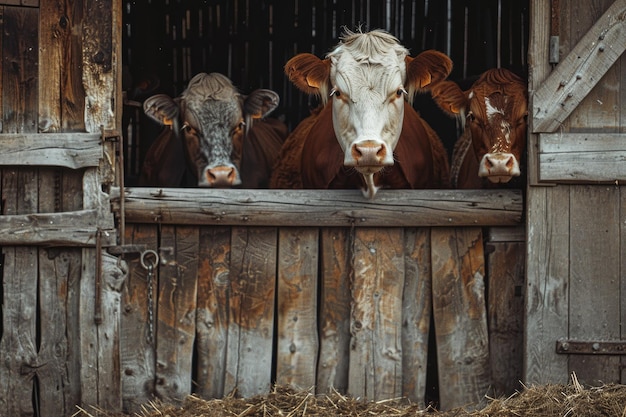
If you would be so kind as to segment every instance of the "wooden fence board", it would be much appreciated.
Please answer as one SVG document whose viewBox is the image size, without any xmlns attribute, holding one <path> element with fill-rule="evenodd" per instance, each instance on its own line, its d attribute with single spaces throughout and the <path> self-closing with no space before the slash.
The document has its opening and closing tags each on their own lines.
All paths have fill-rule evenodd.
<svg viewBox="0 0 626 417">
<path fill-rule="evenodd" d="M 527 276 L 525 312 L 526 321 L 524 357 L 524 382 L 535 384 L 556 383 L 568 383 L 567 358 L 563 355 L 557 355 L 555 351 L 555 340 L 568 338 L 569 274 L 569 205 L 562 203 L 570 200 L 569 187 L 560 187 L 539 188 L 533 190 L 533 198 L 527 212 L 532 213 L 533 221 L 528 223 L 527 260 Z"/>
<path fill-rule="evenodd" d="M 41 340 L 39 350 L 39 360 L 42 365 L 37 371 L 37 377 L 40 385 L 48 388 L 39 392 L 39 407 L 51 416 L 65 415 L 72 411 L 74 405 L 79 404 L 80 397 L 74 396 L 71 388 L 73 383 L 78 383 L 74 379 L 75 373 L 70 374 L 65 362 L 70 355 L 70 347 L 66 330 L 72 325 L 67 321 L 71 316 L 68 295 L 68 290 L 71 284 L 70 265 L 71 254 L 66 250 L 45 249 L 41 248 L 39 252 L 38 262 L 39 272 L 39 295 Z"/>
<path fill-rule="evenodd" d="M 230 306 L 229 305 L 230 291 L 232 280 L 230 263 L 231 231 L 230 227 L 203 227 L 200 231 L 200 247 L 199 254 L 197 315 L 196 319 L 197 335 L 196 349 L 197 353 L 197 393 L 204 398 L 221 398 L 225 395 L 224 388 L 224 377 L 226 369 L 227 335 Z"/>
<path fill-rule="evenodd" d="M 319 343 L 317 333 L 318 287 L 318 238 L 319 232 L 317 228 L 280 228 L 279 232 L 277 304 L 277 312 L 276 383 L 291 386 L 297 389 L 309 389 L 315 387 L 318 350 Z"/>
<path fill-rule="evenodd" d="M 425 226 L 483 226 L 516 225 L 522 221 L 523 201 L 521 190 L 381 190 L 372 201 L 365 199 L 360 190 L 277 190 L 140 188 L 131 188 L 126 191 L 125 207 L 126 219 L 129 223 L 192 224 L 214 225 L 328 227 L 333 226 L 412 227 Z M 119 190 L 112 190 L 113 210 L 119 210 Z"/>
<path fill-rule="evenodd" d="M 622 181 L 626 179 L 626 171 L 624 161 L 626 157 L 626 134 L 612 133 L 596 132 L 592 133 L 565 133 L 539 134 L 539 180 L 543 181 L 584 182 L 609 182 Z"/>
<path fill-rule="evenodd" d="M 523 333 L 525 274 L 525 238 L 522 226 L 513 228 L 488 229 L 487 243 L 485 248 L 486 256 L 488 288 L 488 309 L 489 343 L 494 396 L 498 397 L 511 395 L 522 388 L 520 384 L 523 379 L 522 371 L 523 357 Z"/>
<path fill-rule="evenodd" d="M 37 368 L 36 313 L 35 307 L 37 300 L 37 280 L 31 278 L 37 251 L 31 247 L 21 248 L 3 248 L 3 292 L 2 337 L 0 341 L 0 354 L 5 358 L 0 369 L 0 398 L 11 400 L 2 402 L 2 408 L 0 414 L 8 416 L 32 416 L 34 413 L 32 401 L 33 383 Z M 24 369 L 30 370 L 24 373 Z"/>
<path fill-rule="evenodd" d="M 141 253 L 133 253 L 123 256 L 128 263 L 129 275 L 123 288 L 121 305 L 122 317 L 120 332 L 121 345 L 120 358 L 123 409 L 133 412 L 138 411 L 140 406 L 147 403 L 155 398 L 155 359 L 154 340 L 154 336 L 150 334 L 150 326 L 154 328 L 155 323 L 150 324 L 149 305 L 150 297 L 149 293 L 152 286 L 151 307 L 156 319 L 156 303 L 158 291 L 158 281 L 159 271 L 158 264 L 155 265 L 150 285 L 147 269 L 141 266 Z M 126 229 L 125 243 L 131 245 L 145 245 L 146 249 L 154 250 L 159 247 L 157 226 L 142 224 L 138 225 L 130 225 Z M 155 261 L 155 257 L 146 255 L 143 263 L 149 266 Z"/>
<path fill-rule="evenodd" d="M 352 257 L 351 232 L 349 228 L 323 228 L 320 232 L 321 281 L 320 296 L 320 311 L 318 319 L 319 335 L 319 356 L 317 372 L 317 393 L 329 393 L 335 390 L 343 394 L 347 394 L 350 344 L 350 311 L 351 297 L 350 276 Z"/>
<path fill-rule="evenodd" d="M 0 155 L 0 166 L 52 166 L 76 169 L 98 166 L 103 156 L 102 142 L 100 133 L 48 133 L 44 135 L 36 133 L 28 134 L 17 133 L 13 134 L 0 134 L 0 146 L 3 151 Z"/>
<path fill-rule="evenodd" d="M 227 340 L 228 340 L 226 373 L 224 390 L 229 393 L 236 388 L 240 395 L 247 397 L 268 392 L 271 384 L 272 355 L 273 351 L 274 311 L 276 276 L 277 228 L 238 228 L 233 228 L 231 242 L 231 267 L 232 279 L 230 313 Z"/>
<path fill-rule="evenodd" d="M 87 209 L 57 213 L 41 213 L 8 215 L 0 216 L 0 245 L 42 245 L 95 247 L 99 223 L 99 217 L 100 211 L 96 209 Z M 108 233 L 103 234 L 103 246 L 108 247 L 116 244 L 116 238 L 117 234 L 114 230 L 106 228 Z"/>
<path fill-rule="evenodd" d="M 156 333 L 158 337 L 156 347 L 156 391 L 160 397 L 176 402 L 182 401 L 192 388 L 192 362 L 195 337 L 197 289 L 199 229 L 195 227 L 179 226 L 164 226 L 161 231 L 160 251 L 162 265 L 160 269 L 158 293 Z"/>
<path fill-rule="evenodd" d="M 485 277 L 484 256 L 481 228 L 438 228 L 431 231 L 431 241 L 433 300 L 433 309 L 437 348 L 440 406 L 445 410 L 461 406 L 479 407 L 484 403 L 492 385 L 489 359 L 489 345 L 486 315 L 484 275 Z"/>
<path fill-rule="evenodd" d="M 402 323 L 398 319 L 402 313 L 402 292 L 404 285 L 404 241 L 402 228 L 360 228 L 355 230 L 354 249 L 354 276 L 352 281 L 351 342 L 348 392 L 351 396 L 376 400 L 400 397 L 402 393 L 402 344 L 401 337 Z"/>
<path fill-rule="evenodd" d="M 606 279 L 621 276 L 619 259 L 620 231 L 616 225 L 620 222 L 619 203 L 619 187 L 611 186 L 572 186 L 570 197 L 570 274 L 569 297 L 570 302 L 569 317 L 569 338 L 575 340 L 592 341 L 616 341 L 620 339 L 620 314 L 619 309 L 623 296 L 620 292 L 620 279 Z M 569 372 L 575 372 L 580 382 L 584 384 L 597 385 L 620 382 L 620 356 L 606 355 L 569 355 Z M 594 252 L 603 256 L 593 256 Z"/>
<path fill-rule="evenodd" d="M 425 399 L 429 338 L 432 303 L 431 260 L 430 228 L 407 228 L 404 233 L 405 241 L 405 278 L 403 294 L 402 329 L 402 368 L 403 386 L 402 396 L 421 406 L 426 406 Z"/>
</svg>

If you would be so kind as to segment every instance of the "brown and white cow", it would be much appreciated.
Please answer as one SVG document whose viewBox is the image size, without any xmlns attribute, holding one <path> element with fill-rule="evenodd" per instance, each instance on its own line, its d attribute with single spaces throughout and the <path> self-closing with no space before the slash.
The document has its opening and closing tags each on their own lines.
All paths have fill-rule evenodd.
<svg viewBox="0 0 626 417">
<path fill-rule="evenodd" d="M 444 111 L 459 118 L 463 127 L 463 132 L 454 147 L 451 165 L 451 184 L 453 188 L 484 188 L 502 185 L 521 175 L 521 163 L 526 144 L 527 118 L 527 89 L 523 80 L 509 70 L 499 68 L 488 70 L 482 74 L 467 91 L 462 91 L 458 84 L 451 81 L 444 81 L 433 88 L 431 92 L 433 98 Z"/>
<path fill-rule="evenodd" d="M 278 106 L 280 96 L 272 90 L 258 89 L 247 95 L 240 94 L 227 77 L 217 73 L 200 73 L 192 78 L 184 92 L 176 99 L 162 93 L 151 97 L 144 102 L 144 112 L 153 119 L 165 126 L 163 131 L 148 151 L 144 162 L 139 185 L 164 186 L 179 186 L 184 185 L 208 187 L 231 187 L 240 185 L 247 188 L 268 188 L 271 167 L 288 133 L 285 124 L 275 119 L 262 119 Z"/>
<path fill-rule="evenodd" d="M 366 33 L 346 31 L 341 38 L 341 42 L 323 59 L 308 53 L 298 54 L 286 63 L 285 72 L 296 87 L 307 93 L 320 96 L 324 106 L 302 122 L 287 139 L 274 170 L 271 186 L 277 188 L 362 188 L 366 197 L 373 198 L 379 188 L 439 188 L 446 183 L 448 176 L 448 163 L 445 149 L 436 134 L 419 116 L 409 103 L 416 91 L 424 91 L 447 77 L 452 67 L 452 62 L 445 54 L 435 51 L 426 51 L 413 58 L 395 37 L 382 30 L 374 30 Z"/>
</svg>

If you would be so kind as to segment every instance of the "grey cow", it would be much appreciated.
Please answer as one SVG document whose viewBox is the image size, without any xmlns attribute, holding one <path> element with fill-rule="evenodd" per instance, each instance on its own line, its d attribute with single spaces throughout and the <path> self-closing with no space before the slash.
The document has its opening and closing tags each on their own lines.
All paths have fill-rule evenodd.
<svg viewBox="0 0 626 417">
<path fill-rule="evenodd" d="M 227 77 L 218 73 L 199 73 L 191 79 L 186 89 L 179 97 L 173 98 L 165 94 L 154 95 L 144 102 L 144 113 L 165 127 L 148 151 L 140 178 L 140 185 L 171 186 L 230 187 L 240 185 L 255 187 L 266 183 L 265 178 L 242 178 L 241 169 L 242 158 L 250 165 L 256 164 L 273 165 L 273 154 L 277 154 L 287 134 L 286 128 L 281 122 L 261 120 L 279 105 L 279 95 L 273 91 L 259 88 L 248 95 L 240 94 Z M 263 158 L 271 160 L 254 160 L 250 157 L 243 158 L 246 147 L 268 147 L 276 151 L 263 153 Z M 258 143 L 243 144 L 251 129 L 258 129 L 255 138 Z M 249 169 L 245 172 L 259 172 L 264 170 Z"/>
</svg>

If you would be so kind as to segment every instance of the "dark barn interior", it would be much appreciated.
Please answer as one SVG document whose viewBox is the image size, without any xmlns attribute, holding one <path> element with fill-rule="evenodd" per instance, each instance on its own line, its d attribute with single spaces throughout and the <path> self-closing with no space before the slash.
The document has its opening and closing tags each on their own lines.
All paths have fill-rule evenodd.
<svg viewBox="0 0 626 417">
<path fill-rule="evenodd" d="M 124 0 L 124 24 L 123 52 L 124 78 L 123 87 L 127 95 L 125 110 L 125 184 L 134 186 L 146 151 L 160 127 L 143 117 L 140 103 L 154 93 L 180 94 L 190 79 L 199 72 L 217 72 L 227 75 L 244 95 L 257 88 L 270 88 L 280 95 L 281 105 L 271 116 L 281 118 L 292 129 L 318 102 L 295 89 L 283 74 L 283 65 L 294 55 L 301 52 L 311 52 L 321 57 L 335 45 L 343 27 L 366 30 L 382 27 L 397 37 L 413 56 L 424 50 L 435 49 L 446 53 L 453 59 L 454 67 L 450 77 L 465 87 L 483 71 L 495 67 L 505 67 L 523 76 L 526 72 L 526 57 L 528 33 L 528 1 L 511 2 L 500 0 L 351 0 L 294 0 L 290 2 L 274 0 L 166 0 L 136 1 Z M 434 106 L 427 93 L 416 97 L 415 106 L 437 132 L 449 150 L 456 137 L 455 124 Z"/>
</svg>

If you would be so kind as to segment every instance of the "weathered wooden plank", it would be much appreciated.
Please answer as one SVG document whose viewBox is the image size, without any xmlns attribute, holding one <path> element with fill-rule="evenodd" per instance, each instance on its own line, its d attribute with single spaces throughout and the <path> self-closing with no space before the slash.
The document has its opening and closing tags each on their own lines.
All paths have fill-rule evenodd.
<svg viewBox="0 0 626 417">
<path fill-rule="evenodd" d="M 523 207 L 522 192 L 518 190 L 381 190 L 373 201 L 365 199 L 359 190 L 252 190 L 127 188 L 125 203 L 126 218 L 128 222 L 223 225 L 276 226 L 380 226 L 391 227 L 475 225 L 515 225 L 521 222 Z M 114 209 L 119 209 L 119 190 L 112 192 Z"/>
<path fill-rule="evenodd" d="M 88 210 L 71 211 L 60 213 L 41 213 L 8 215 L 0 216 L 0 245 L 50 245 L 95 247 L 98 228 L 98 210 L 90 209 Z M 111 246 L 116 244 L 116 230 L 108 229 L 102 236 L 102 246 Z"/>
<path fill-rule="evenodd" d="M 15 134 L 5 133 L 0 135 L 0 147 L 4 150 L 0 156 L 0 166 L 55 166 L 76 169 L 98 166 L 103 156 L 100 134 L 77 133 Z"/>
<path fill-rule="evenodd" d="M 318 285 L 318 238 L 319 232 L 317 228 L 279 228 L 278 242 L 277 315 L 276 384 L 291 386 L 296 389 L 309 389 L 315 387 L 318 350 L 319 345 L 317 333 Z"/>
<path fill-rule="evenodd" d="M 158 284 L 158 262 L 154 255 L 147 253 L 143 256 L 143 266 L 140 252 L 125 255 L 128 264 L 129 274 L 126 283 L 123 288 L 122 295 L 120 335 L 121 345 L 120 356 L 123 409 L 129 412 L 138 412 L 141 406 L 154 399 L 156 378 L 154 340 L 155 319 Z M 142 225 L 130 225 L 126 229 L 125 243 L 131 245 L 144 245 L 149 250 L 155 250 L 159 247 L 157 226 L 141 224 Z M 151 276 L 149 272 L 149 267 L 153 267 Z"/>
<path fill-rule="evenodd" d="M 320 295 L 319 330 L 319 337 L 320 351 L 317 372 L 317 393 L 329 393 L 335 390 L 343 394 L 347 394 L 350 344 L 350 306 L 351 300 L 350 280 L 352 244 L 351 232 L 349 228 L 322 228 L 320 232 L 321 282 Z"/>
<path fill-rule="evenodd" d="M 32 400 L 33 392 L 33 379 L 36 374 L 38 362 L 37 350 L 36 327 L 37 318 L 35 306 L 37 301 L 37 280 L 31 278 L 37 274 L 32 274 L 36 264 L 37 249 L 30 247 L 22 248 L 3 248 L 3 293 L 2 336 L 0 340 L 0 353 L 5 359 L 0 367 L 0 378 L 3 382 L 0 386 L 0 403 L 2 407 L 0 414 L 8 416 L 30 416 L 34 415 Z"/>
<path fill-rule="evenodd" d="M 197 394 L 203 398 L 221 398 L 225 395 L 224 388 L 224 380 L 226 369 L 227 338 L 229 313 L 229 297 L 232 278 L 230 272 L 230 246 L 231 232 L 230 227 L 202 227 L 200 231 L 199 267 L 198 272 L 198 299 L 196 323 L 197 333 L 196 347 L 197 355 Z"/>
<path fill-rule="evenodd" d="M 481 228 L 436 228 L 431 231 L 432 280 L 434 325 L 436 335 L 440 401 L 442 411 L 462 406 L 479 408 L 485 402 L 492 386 L 485 298 L 485 274 L 483 245 Z"/>
<path fill-rule="evenodd" d="M 593 133 L 565 133 L 539 134 L 539 179 L 543 181 L 566 181 L 570 182 L 575 181 L 612 182 L 626 180 L 626 134 L 595 132 Z"/>
<path fill-rule="evenodd" d="M 525 304 L 524 375 L 524 382 L 530 384 L 567 383 L 569 376 L 566 357 L 555 353 L 555 340 L 568 337 L 569 275 L 569 186 L 560 186 L 547 188 L 532 187 L 533 198 L 529 200 L 528 213 L 527 248 Z"/>
<path fill-rule="evenodd" d="M 620 187 L 620 269 L 622 271 L 626 271 L 626 192 Z M 621 384 L 626 384 L 626 357 L 622 355 L 620 370 L 621 370 L 620 381 Z M 620 323 L 626 323 L 626 303 L 621 302 L 620 305 Z M 620 294 L 626 294 L 626 279 L 622 273 L 620 277 Z M 620 336 L 620 340 L 626 340 L 626 330 L 623 325 Z M 623 68 L 625 76 L 626 76 L 626 68 Z"/>
<path fill-rule="evenodd" d="M 425 398 L 429 341 L 432 301 L 430 228 L 409 228 L 404 231 L 405 259 L 405 278 L 403 294 L 402 329 L 402 396 L 421 406 L 426 407 Z"/>
<path fill-rule="evenodd" d="M 493 384 L 493 392 L 496 397 L 506 397 L 521 389 L 523 356 L 523 331 L 524 303 L 523 294 L 525 278 L 525 254 L 526 248 L 524 234 L 524 228 L 519 226 L 508 232 L 504 230 L 496 230 L 488 229 L 486 249 L 487 278 L 488 286 L 488 315 L 490 355 Z M 507 234 L 511 240 L 507 241 L 502 240 Z M 518 239 L 513 240 L 516 234 Z"/>
<path fill-rule="evenodd" d="M 232 279 L 230 312 L 228 332 L 227 362 L 224 391 L 229 393 L 236 388 L 238 393 L 244 397 L 268 393 L 271 385 L 272 361 L 272 342 L 274 331 L 273 327 L 275 310 L 274 304 L 275 300 L 277 242 L 277 228 L 233 228 L 231 242 L 231 273 Z"/>
<path fill-rule="evenodd" d="M 76 384 L 77 375 L 66 362 L 71 357 L 70 348 L 71 332 L 66 332 L 71 325 L 71 301 L 69 288 L 78 281 L 77 277 L 72 275 L 73 269 L 71 263 L 77 249 L 39 249 L 39 256 L 38 260 L 40 280 L 39 285 L 39 315 L 41 334 L 41 343 L 39 349 L 39 360 L 41 365 L 37 370 L 37 376 L 41 385 L 47 388 L 39 391 L 39 406 L 51 415 L 68 415 L 74 410 L 74 406 L 79 403 L 80 398 L 72 388 L 72 384 Z"/>
<path fill-rule="evenodd" d="M 86 0 L 84 6 L 86 11 L 82 17 L 82 59 L 82 78 L 85 91 L 85 104 L 84 111 L 85 131 L 92 133 L 97 133 L 104 129 L 114 130 L 117 126 L 116 117 L 121 118 L 120 114 L 115 114 L 116 93 L 121 93 L 116 90 L 117 83 L 116 74 L 113 67 L 114 46 L 113 42 L 114 36 L 122 35 L 112 23 L 116 2 L 110 1 Z"/>
<path fill-rule="evenodd" d="M 572 186 L 570 197 L 570 216 L 569 299 L 570 303 L 569 316 L 569 338 L 574 340 L 605 341 L 615 341 L 621 338 L 620 319 L 620 305 L 624 299 L 620 291 L 620 229 L 616 227 L 620 219 L 620 188 L 612 186 Z M 607 383 L 618 383 L 621 377 L 619 368 L 620 360 L 619 356 L 593 355 L 569 355 L 569 372 L 575 372 L 581 383 L 598 386 Z"/>
<path fill-rule="evenodd" d="M 80 364 L 81 404 L 85 406 L 96 406 L 108 410 L 121 410 L 122 402 L 121 376 L 119 363 L 120 319 L 119 313 L 121 296 L 120 291 L 126 275 L 116 267 L 118 259 L 104 252 L 98 255 L 99 248 L 82 248 L 82 264 L 80 276 L 80 297 L 78 301 L 78 312 Z"/>
<path fill-rule="evenodd" d="M 626 0 L 616 0 L 561 62 L 533 94 L 532 109 L 533 121 L 531 125 L 533 132 L 554 132 L 581 102 L 622 54 L 626 48 L 626 28 L 624 24 L 626 13 Z"/>
<path fill-rule="evenodd" d="M 354 245 L 353 277 L 351 283 L 353 303 L 351 309 L 351 335 L 348 392 L 351 396 L 370 399 L 374 401 L 400 397 L 402 393 L 402 323 L 399 319 L 402 315 L 402 294 L 404 286 L 404 240 L 402 228 L 364 228 L 355 230 Z"/>
<path fill-rule="evenodd" d="M 164 226 L 161 231 L 161 264 L 159 278 L 156 331 L 158 337 L 156 345 L 156 376 L 157 380 L 156 391 L 159 397 L 174 402 L 179 402 L 192 392 L 193 349 L 195 337 L 197 289 L 198 255 L 199 231 L 197 227 L 173 226 Z"/>
</svg>

